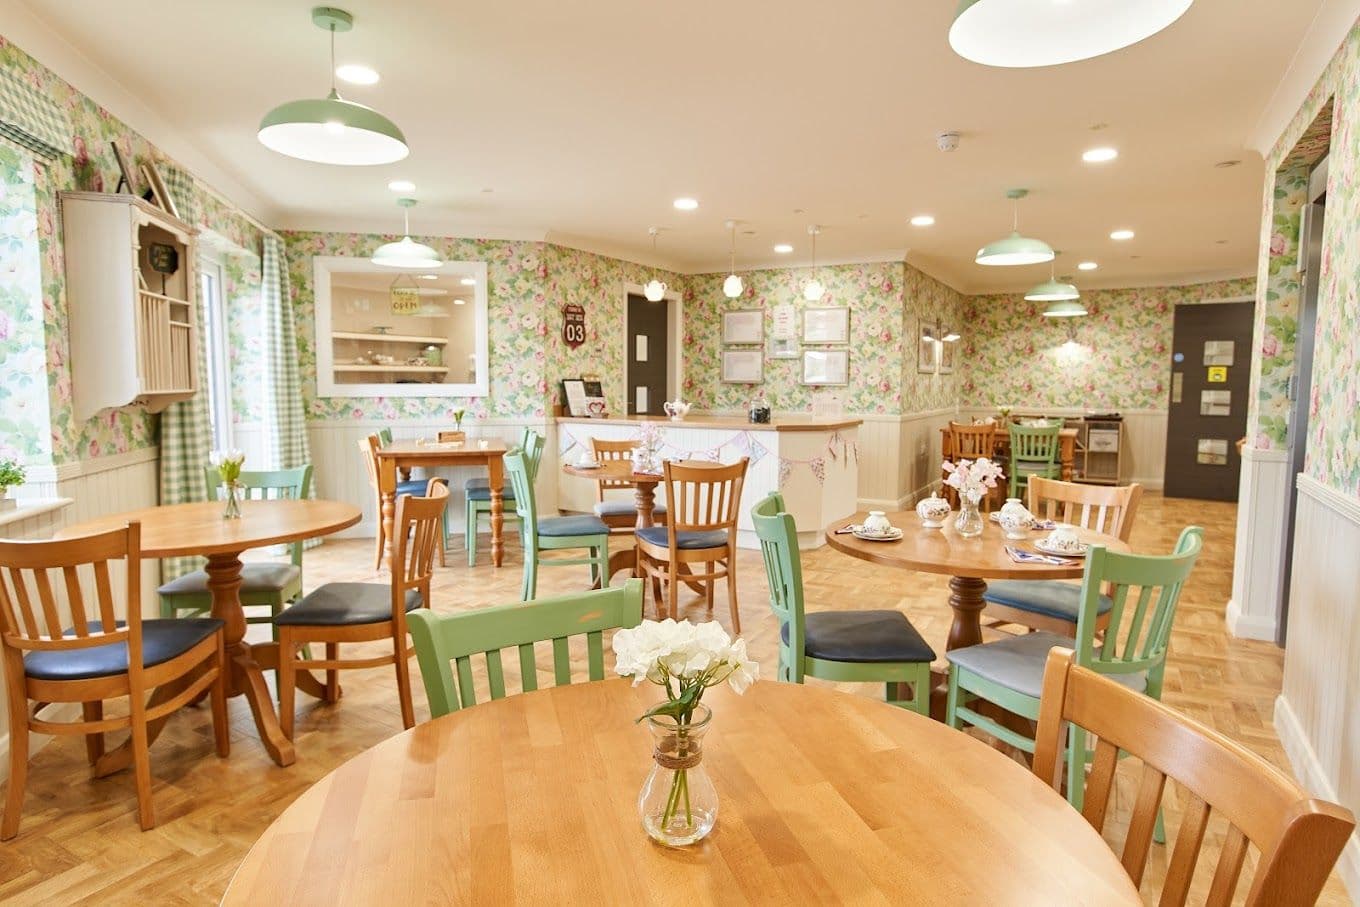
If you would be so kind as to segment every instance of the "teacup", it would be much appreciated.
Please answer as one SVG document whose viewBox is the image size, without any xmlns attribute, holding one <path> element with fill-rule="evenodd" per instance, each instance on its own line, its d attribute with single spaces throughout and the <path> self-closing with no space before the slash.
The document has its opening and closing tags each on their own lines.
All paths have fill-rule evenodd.
<svg viewBox="0 0 1360 907">
<path fill-rule="evenodd" d="M 478 441 L 478 445 L 479 449 L 484 450 L 489 449 L 490 444 L 489 440 L 482 439 Z"/>
<path fill-rule="evenodd" d="M 1046 539 L 1046 544 L 1052 549 L 1062 551 L 1076 551 L 1080 549 L 1081 543 L 1074 526 L 1067 524 L 1058 524 Z"/>
<path fill-rule="evenodd" d="M 863 524 L 863 530 L 866 534 L 879 535 L 887 535 L 891 533 L 892 529 L 891 524 L 883 511 L 870 511 Z"/>
</svg>

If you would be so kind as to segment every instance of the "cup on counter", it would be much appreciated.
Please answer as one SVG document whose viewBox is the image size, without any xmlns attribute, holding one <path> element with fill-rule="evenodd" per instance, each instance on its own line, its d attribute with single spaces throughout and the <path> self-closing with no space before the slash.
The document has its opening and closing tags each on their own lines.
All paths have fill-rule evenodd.
<svg viewBox="0 0 1360 907">
<path fill-rule="evenodd" d="M 481 439 L 477 442 L 479 449 L 484 450 L 489 449 L 490 444 L 489 440 L 485 439 Z"/>
</svg>

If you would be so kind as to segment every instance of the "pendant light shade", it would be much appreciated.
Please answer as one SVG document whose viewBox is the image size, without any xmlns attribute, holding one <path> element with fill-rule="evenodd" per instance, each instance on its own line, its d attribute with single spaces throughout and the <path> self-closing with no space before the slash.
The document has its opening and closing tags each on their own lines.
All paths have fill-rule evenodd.
<svg viewBox="0 0 1360 907">
<path fill-rule="evenodd" d="M 1088 313 L 1086 309 L 1080 302 L 1071 299 L 1052 302 L 1043 313 L 1044 318 L 1064 318 L 1086 316 Z"/>
<path fill-rule="evenodd" d="M 1075 300 L 1080 298 L 1080 294 L 1075 285 L 1055 279 L 1051 279 L 1033 287 L 1026 293 L 1024 298 L 1029 301 L 1042 301 L 1046 302 L 1055 301 Z"/>
<path fill-rule="evenodd" d="M 257 138 L 265 146 L 284 155 L 312 162 L 342 165 L 369 165 L 389 163 L 405 158 L 409 153 L 404 134 L 392 121 L 377 111 L 364 105 L 342 99 L 337 92 L 333 76 L 331 90 L 325 98 L 296 100 L 282 104 L 267 113 L 260 123 Z M 319 27 L 329 31 L 331 36 L 331 69 L 334 74 L 334 34 L 352 29 L 352 18 L 346 11 L 325 7 L 312 9 L 312 20 Z"/>
<path fill-rule="evenodd" d="M 1018 201 L 1027 196 L 1028 191 L 1024 189 L 1008 190 L 1007 197 L 1014 202 L 1013 231 L 1009 236 L 986 245 L 979 249 L 975 257 L 976 264 L 991 266 L 1016 266 L 1050 262 L 1054 257 L 1054 252 L 1048 244 L 1038 239 L 1022 236 L 1018 230 Z"/>
<path fill-rule="evenodd" d="M 725 222 L 730 234 L 730 261 L 729 274 L 723 282 L 723 293 L 728 298 L 734 299 L 740 297 L 745 289 L 742 278 L 735 273 L 735 235 L 736 221 L 730 220 Z"/>
<path fill-rule="evenodd" d="M 811 237 L 812 245 L 812 278 L 803 286 L 803 295 L 806 301 L 819 301 L 825 293 L 825 288 L 817 276 L 816 253 L 816 238 L 821 229 L 816 224 L 808 226 L 808 232 Z"/>
<path fill-rule="evenodd" d="M 404 269 L 420 270 L 440 268 L 445 263 L 433 247 L 413 241 L 410 236 L 409 223 L 409 208 L 416 206 L 416 199 L 402 198 L 396 203 L 404 209 L 404 235 L 400 241 L 383 244 L 375 251 L 371 259 L 372 263 L 380 266 Z"/>
<path fill-rule="evenodd" d="M 1100 56 L 1140 42 L 1173 24 L 1188 10 L 1194 0 L 1008 0 L 961 0 L 948 39 L 955 52 L 968 60 L 989 66 L 1021 68 L 1057 65 Z"/>
<path fill-rule="evenodd" d="M 658 302 L 663 300 L 668 286 L 656 277 L 654 269 L 653 277 L 644 287 L 644 297 L 650 302 Z M 654 226 L 649 228 L 649 233 L 652 238 L 653 256 L 655 260 L 657 237 L 660 229 Z"/>
</svg>

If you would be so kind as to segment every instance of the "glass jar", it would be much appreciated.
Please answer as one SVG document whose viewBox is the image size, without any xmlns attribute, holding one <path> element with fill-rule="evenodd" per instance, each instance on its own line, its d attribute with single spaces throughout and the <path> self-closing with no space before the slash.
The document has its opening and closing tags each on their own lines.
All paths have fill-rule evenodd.
<svg viewBox="0 0 1360 907">
<path fill-rule="evenodd" d="M 972 538 L 983 534 L 984 522 L 979 510 L 980 493 L 960 492 L 960 509 L 954 523 L 954 532 L 962 538 Z"/>
<path fill-rule="evenodd" d="M 653 737 L 653 765 L 638 795 L 638 807 L 643 826 L 651 838 L 664 845 L 676 847 L 686 846 L 701 840 L 710 833 L 716 821 L 719 803 L 717 793 L 702 763 L 703 741 L 711 719 L 711 709 L 699 703 L 694 709 L 688 722 L 679 724 L 673 716 L 661 715 L 647 717 L 647 725 Z"/>
<path fill-rule="evenodd" d="M 225 490 L 225 505 L 223 519 L 237 519 L 241 518 L 240 503 L 242 484 L 238 481 L 228 481 L 224 482 Z"/>
</svg>

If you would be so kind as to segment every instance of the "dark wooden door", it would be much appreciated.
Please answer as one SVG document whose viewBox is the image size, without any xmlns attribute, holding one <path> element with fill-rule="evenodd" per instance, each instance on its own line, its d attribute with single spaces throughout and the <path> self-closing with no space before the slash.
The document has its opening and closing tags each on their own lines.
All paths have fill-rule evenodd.
<svg viewBox="0 0 1360 907">
<path fill-rule="evenodd" d="M 661 415 L 667 396 L 667 357 L 669 349 L 668 315 L 669 301 L 651 302 L 641 295 L 628 294 L 627 347 L 628 367 L 627 410 L 629 414 Z"/>
<path fill-rule="evenodd" d="M 1237 500 L 1241 462 L 1235 443 L 1245 435 L 1248 399 L 1254 302 L 1179 305 L 1175 308 L 1164 488 L 1165 496 L 1217 500 Z"/>
</svg>

